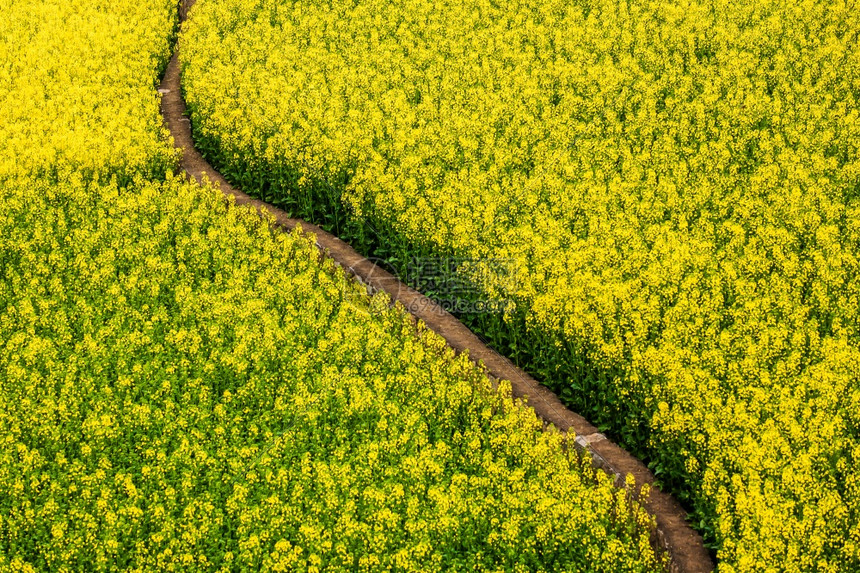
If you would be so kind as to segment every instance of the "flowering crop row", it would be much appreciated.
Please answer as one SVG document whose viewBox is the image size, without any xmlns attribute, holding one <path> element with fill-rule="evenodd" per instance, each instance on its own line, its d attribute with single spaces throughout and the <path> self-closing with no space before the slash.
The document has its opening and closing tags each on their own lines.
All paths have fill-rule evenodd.
<svg viewBox="0 0 860 573">
<path fill-rule="evenodd" d="M 18 108 L 0 110 L 0 134 L 5 134 L 0 181 L 0 571 L 550 571 L 657 572 L 666 568 L 650 544 L 653 519 L 574 452 L 558 432 L 544 432 L 533 412 L 512 400 L 507 382 L 495 392 L 483 372 L 379 295 L 371 298 L 328 259 L 321 259 L 311 236 L 276 232 L 252 210 L 226 205 L 218 191 L 179 180 L 170 170 L 176 160 L 158 119 L 154 80 L 175 24 L 172 1 L 97 0 L 0 2 L 0 49 L 27 55 L 0 69 L 0 80 L 15 88 L 2 96 Z"/>
<path fill-rule="evenodd" d="M 516 302 L 516 309 L 487 333 L 521 357 L 571 404 L 646 458 L 663 482 L 692 505 L 698 526 L 717 549 L 721 571 L 860 571 L 860 348 L 860 109 L 860 10 L 843 0 L 580 0 L 436 0 L 200 0 L 182 39 L 184 83 L 197 141 L 216 165 L 247 190 L 393 254 L 392 259 L 427 252 L 464 258 L 514 261 L 519 277 L 509 284 L 481 283 L 486 294 Z"/>
</svg>

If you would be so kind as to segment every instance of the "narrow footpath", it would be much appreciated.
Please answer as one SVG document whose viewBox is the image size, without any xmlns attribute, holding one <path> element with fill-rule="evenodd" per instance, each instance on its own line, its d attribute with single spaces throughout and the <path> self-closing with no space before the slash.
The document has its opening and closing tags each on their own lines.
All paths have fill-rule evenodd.
<svg viewBox="0 0 860 573">
<path fill-rule="evenodd" d="M 444 338 L 450 347 L 459 353 L 466 351 L 472 361 L 483 364 L 494 383 L 501 379 L 510 381 L 514 397 L 525 399 L 542 420 L 564 432 L 574 432 L 576 449 L 590 452 L 594 465 L 614 477 L 616 487 L 625 487 L 625 475 L 632 474 L 635 479 L 634 496 L 646 484 L 653 484 L 654 476 L 642 462 L 609 440 L 583 417 L 565 407 L 555 394 L 486 344 L 457 319 L 432 300 L 404 284 L 400 280 L 361 255 L 345 242 L 315 225 L 289 216 L 283 211 L 235 188 L 203 158 L 194 145 L 191 128 L 181 90 L 180 68 L 177 48 L 170 61 L 160 87 L 162 116 L 177 148 L 181 150 L 181 167 L 189 178 L 201 183 L 208 181 L 220 189 L 225 197 L 232 197 L 237 205 L 249 205 L 274 218 L 275 226 L 289 233 L 299 227 L 303 232 L 315 234 L 318 248 L 372 292 L 388 292 L 392 301 L 401 303 L 413 317 Z M 653 543 L 667 552 L 671 558 L 670 572 L 675 573 L 708 573 L 714 570 L 714 564 L 699 535 L 686 523 L 686 513 L 676 499 L 652 487 L 645 507 L 655 517 L 657 528 Z M 179 19 L 183 21 L 194 0 L 182 2 Z"/>
</svg>

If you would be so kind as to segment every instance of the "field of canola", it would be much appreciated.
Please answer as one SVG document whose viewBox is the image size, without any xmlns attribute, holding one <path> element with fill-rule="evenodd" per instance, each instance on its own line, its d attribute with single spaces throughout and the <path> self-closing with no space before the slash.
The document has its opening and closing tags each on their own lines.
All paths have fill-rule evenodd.
<svg viewBox="0 0 860 573">
<path fill-rule="evenodd" d="M 274 232 L 255 212 L 226 204 L 216 190 L 186 183 L 173 174 L 177 159 L 159 118 L 156 86 L 177 29 L 174 0 L 0 0 L 0 140 L 0 339 L 0 571 L 585 571 L 655 573 L 665 569 L 649 544 L 651 517 L 569 450 L 558 432 L 543 432 L 533 412 L 512 401 L 506 382 L 498 393 L 465 356 L 454 357 L 441 338 L 418 326 L 381 296 L 371 298 L 327 259 L 321 260 L 310 236 Z"/>
<path fill-rule="evenodd" d="M 484 293 L 517 304 L 502 320 L 484 316 L 484 334 L 540 376 L 571 405 L 647 460 L 663 482 L 691 506 L 698 527 L 717 551 L 720 571 L 860 572 L 860 278 L 860 111 L 860 9 L 847 1 L 609 0 L 394 0 L 200 0 L 181 39 L 184 86 L 198 145 L 218 168 L 246 190 L 327 226 L 366 250 L 399 261 L 417 253 L 514 262 L 518 280 L 497 283 L 474 275 Z"/>
</svg>

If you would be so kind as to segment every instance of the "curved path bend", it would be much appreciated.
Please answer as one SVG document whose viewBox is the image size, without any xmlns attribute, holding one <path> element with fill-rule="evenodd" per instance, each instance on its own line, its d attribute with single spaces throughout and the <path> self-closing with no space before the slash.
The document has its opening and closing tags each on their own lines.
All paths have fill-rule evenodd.
<svg viewBox="0 0 860 573">
<path fill-rule="evenodd" d="M 561 431 L 575 433 L 575 448 L 590 452 L 595 466 L 614 476 L 616 486 L 624 487 L 626 474 L 632 474 L 636 484 L 634 490 L 637 494 L 643 484 L 653 484 L 654 476 L 642 462 L 609 440 L 583 417 L 565 407 L 556 395 L 506 358 L 487 346 L 469 329 L 435 302 L 406 285 L 394 276 L 361 255 L 345 242 L 317 226 L 302 220 L 289 217 L 286 212 L 236 189 L 202 157 L 195 147 L 182 93 L 177 48 L 170 61 L 160 87 L 162 116 L 177 148 L 181 150 L 181 168 L 189 178 L 201 183 L 206 180 L 216 185 L 225 197 L 233 197 L 237 205 L 249 205 L 272 216 L 276 227 L 292 232 L 299 224 L 303 231 L 315 234 L 318 248 L 372 292 L 385 291 L 393 301 L 400 302 L 415 319 L 419 319 L 447 341 L 448 345 L 458 353 L 467 351 L 471 361 L 483 363 L 491 380 L 510 380 L 514 397 L 527 399 L 527 403 L 546 424 L 552 424 Z M 676 499 L 654 487 L 644 505 L 656 520 L 656 546 L 668 552 L 671 561 L 670 568 L 671 573 L 708 573 L 714 570 L 714 565 L 700 535 L 687 524 L 685 512 Z M 195 0 L 182 0 L 180 8 L 180 22 L 184 20 Z"/>
</svg>

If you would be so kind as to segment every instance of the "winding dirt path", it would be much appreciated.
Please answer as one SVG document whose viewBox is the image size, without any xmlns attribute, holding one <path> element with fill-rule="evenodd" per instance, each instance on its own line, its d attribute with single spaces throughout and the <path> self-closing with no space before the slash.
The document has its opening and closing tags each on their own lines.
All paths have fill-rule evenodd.
<svg viewBox="0 0 860 573">
<path fill-rule="evenodd" d="M 576 449 L 590 451 L 595 466 L 614 476 L 616 486 L 624 487 L 626 474 L 634 475 L 637 493 L 643 484 L 653 484 L 654 476 L 643 463 L 609 440 L 583 417 L 565 407 L 556 395 L 506 358 L 490 348 L 456 318 L 427 297 L 407 286 L 392 275 L 361 255 L 341 239 L 310 223 L 289 217 L 286 213 L 235 188 L 201 156 L 195 147 L 182 93 L 177 49 L 169 63 L 159 90 L 162 95 L 161 112 L 165 123 L 182 155 L 180 166 L 191 179 L 202 182 L 206 179 L 217 186 L 226 198 L 232 196 L 238 205 L 250 205 L 274 217 L 275 225 L 286 231 L 293 231 L 299 224 L 303 231 L 315 234 L 317 247 L 372 292 L 381 291 L 388 293 L 393 301 L 400 302 L 415 319 L 420 319 L 431 329 L 446 339 L 449 346 L 459 353 L 466 351 L 472 361 L 484 364 L 492 381 L 509 380 L 515 397 L 525 398 L 545 424 L 552 424 L 561 431 L 574 433 Z M 714 570 L 714 565 L 700 535 L 687 524 L 685 511 L 675 499 L 653 487 L 645 506 L 656 519 L 657 528 L 655 544 L 670 554 L 672 573 L 708 573 Z M 180 20 L 184 22 L 187 12 L 196 0 L 183 0 L 180 7 Z"/>
</svg>

